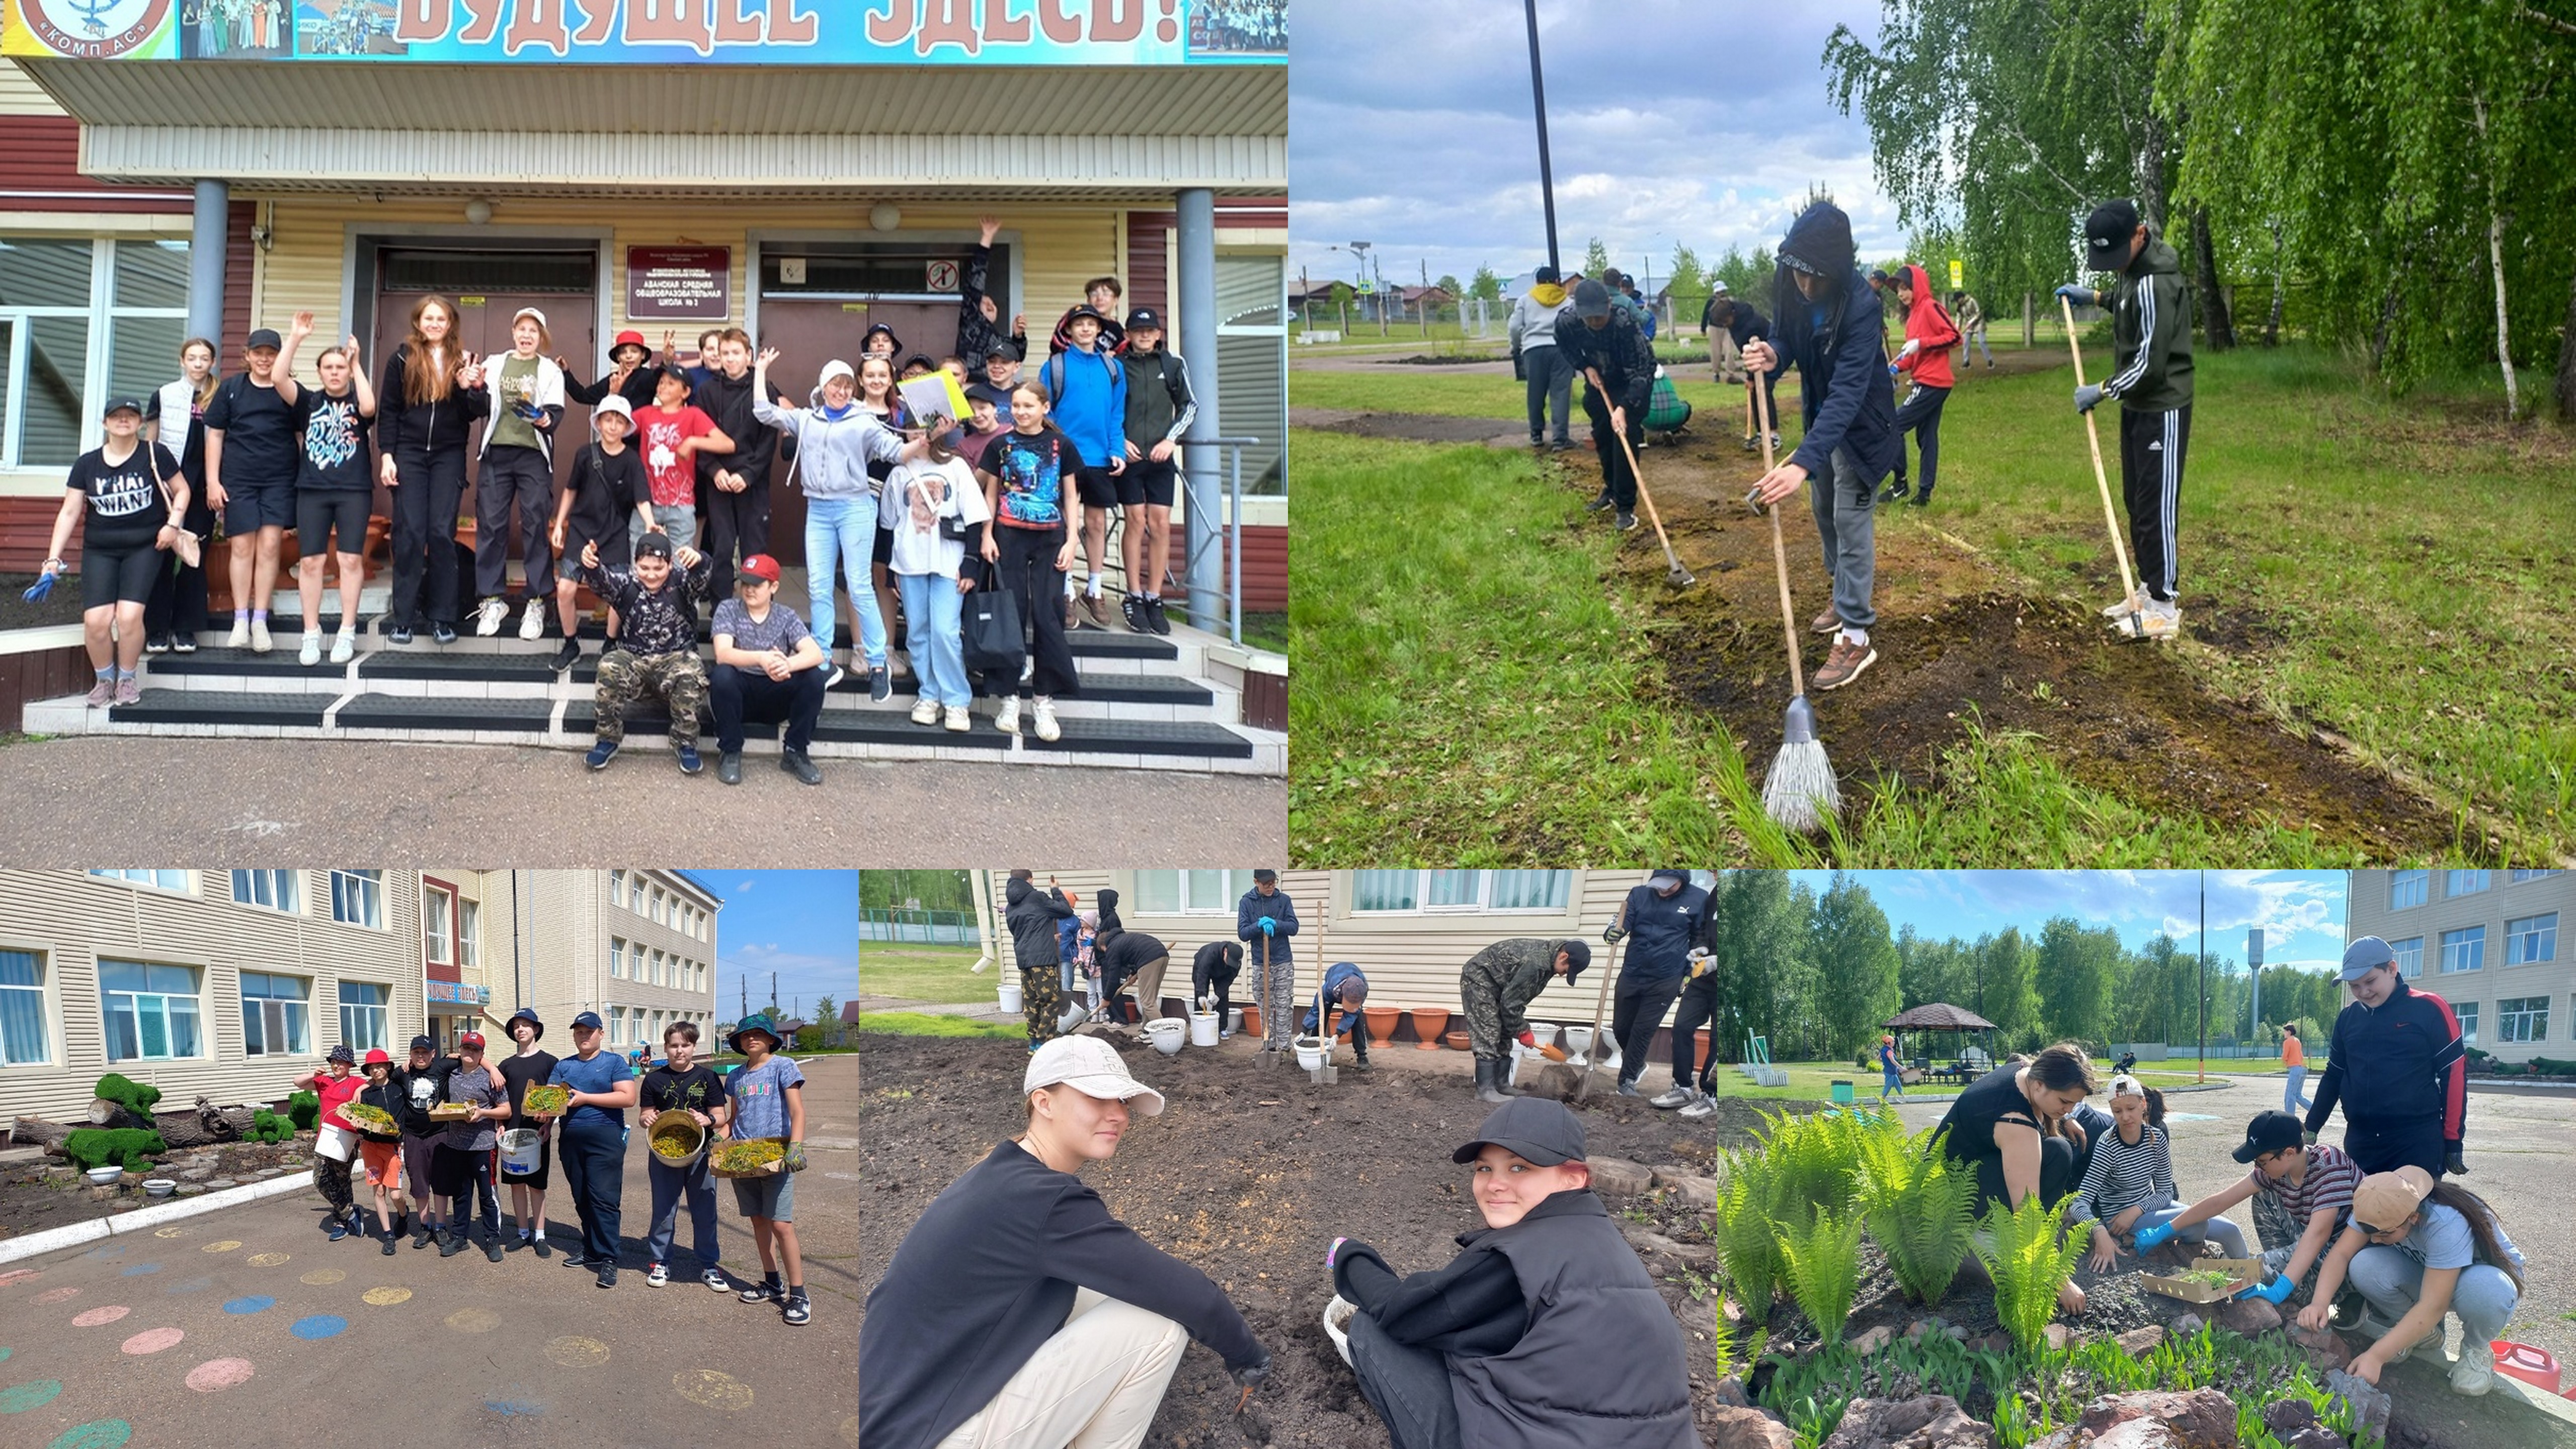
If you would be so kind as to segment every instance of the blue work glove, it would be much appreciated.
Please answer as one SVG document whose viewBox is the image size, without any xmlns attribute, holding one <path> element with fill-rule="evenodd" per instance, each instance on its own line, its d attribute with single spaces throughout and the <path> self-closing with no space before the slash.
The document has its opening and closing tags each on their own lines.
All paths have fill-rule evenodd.
<svg viewBox="0 0 2576 1449">
<path fill-rule="evenodd" d="M 1257 920 L 1258 927 L 1264 936 L 1271 936 L 1275 934 L 1276 928 L 1276 922 L 1275 918 L 1264 916 Z"/>
<path fill-rule="evenodd" d="M 2133 1251 L 2142 1255 L 2174 1237 L 2175 1229 L 2169 1224 L 2158 1224 L 2137 1229 L 2133 1236 Z"/>
<path fill-rule="evenodd" d="M 2065 284 L 2056 288 L 2054 295 L 2067 299 L 2075 304 L 2088 306 L 2097 304 L 2099 294 L 2093 289 L 2077 284 Z"/>
<path fill-rule="evenodd" d="M 1891 363 L 1888 368 L 1891 378 L 1899 377 L 1901 370 L 1900 364 Z"/>
<path fill-rule="evenodd" d="M 2089 414 L 2104 397 L 2104 388 L 2098 384 L 2083 384 L 2074 389 L 2073 396 L 2074 405 L 2079 414 Z"/>
<path fill-rule="evenodd" d="M 2295 1282 L 2285 1274 L 2275 1274 L 2268 1284 L 2250 1286 L 2235 1295 L 2237 1299 L 2259 1298 L 2277 1305 L 2283 1302 L 2295 1288 Z"/>
<path fill-rule="evenodd" d="M 29 602 L 39 602 L 48 597 L 59 575 L 51 571 L 45 571 L 36 582 L 23 591 L 22 600 Z"/>
</svg>

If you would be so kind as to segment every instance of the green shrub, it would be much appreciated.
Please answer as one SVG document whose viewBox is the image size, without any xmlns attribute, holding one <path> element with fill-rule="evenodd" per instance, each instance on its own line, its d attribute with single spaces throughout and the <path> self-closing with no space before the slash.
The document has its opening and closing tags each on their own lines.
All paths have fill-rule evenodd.
<svg viewBox="0 0 2576 1449">
<path fill-rule="evenodd" d="M 1810 1227 L 1801 1233 L 1784 1227 L 1777 1231 L 1785 1274 L 1798 1305 L 1826 1341 L 1838 1342 L 1846 1325 L 1859 1280 L 1859 1253 L 1862 1225 L 1859 1214 L 1840 1215 L 1819 1209 Z"/>
<path fill-rule="evenodd" d="M 2033 1191 L 2017 1210 L 2007 1211 L 1999 1201 L 1990 1207 L 1983 1221 L 1987 1240 L 1975 1245 L 1993 1280 L 1997 1317 L 2024 1349 L 2036 1349 L 2044 1344 L 2046 1328 L 2057 1310 L 2059 1290 L 2069 1281 L 2087 1240 L 2071 1233 L 2060 1237 L 2058 1212 Z"/>
<path fill-rule="evenodd" d="M 149 1159 L 169 1150 L 157 1131 L 127 1128 L 123 1129 L 81 1129 L 68 1134 L 63 1144 L 66 1157 L 84 1171 L 111 1164 L 135 1171 L 149 1165 Z"/>
<path fill-rule="evenodd" d="M 162 1096 L 161 1088 L 134 1082 L 121 1074 L 109 1073 L 100 1078 L 94 1090 L 95 1097 L 115 1103 L 140 1116 L 148 1116 Z"/>
<path fill-rule="evenodd" d="M 297 1091 L 290 1097 L 288 1105 L 288 1116 L 297 1131 L 315 1130 L 319 1114 L 318 1092 L 311 1090 Z"/>
<path fill-rule="evenodd" d="M 272 1144 L 292 1138 L 295 1128 L 290 1118 L 280 1116 L 268 1108 L 262 1107 L 255 1110 L 253 1127 L 246 1140 Z"/>
<path fill-rule="evenodd" d="M 1758 1148 L 1729 1151 L 1726 1188 L 1716 1204 L 1711 1234 L 1721 1262 L 1736 1289 L 1749 1325 L 1758 1327 L 1767 1321 L 1782 1269 L 1772 1216 L 1773 1174 L 1765 1154 Z"/>
<path fill-rule="evenodd" d="M 1893 1112 L 1877 1117 L 1871 1129 L 1862 1134 L 1861 1201 L 1870 1235 L 1878 1242 L 1898 1283 L 1910 1298 L 1927 1307 L 1941 1301 L 1969 1250 L 1974 1227 L 1971 1209 L 1977 1189 L 1973 1173 L 1960 1170 L 1945 1155 L 1933 1129 L 1908 1136 Z"/>
</svg>

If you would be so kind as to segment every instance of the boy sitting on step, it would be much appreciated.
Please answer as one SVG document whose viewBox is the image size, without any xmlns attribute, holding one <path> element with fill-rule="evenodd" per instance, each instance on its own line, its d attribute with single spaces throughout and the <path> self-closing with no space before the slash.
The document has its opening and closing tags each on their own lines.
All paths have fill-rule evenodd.
<svg viewBox="0 0 2576 1449">
<path fill-rule="evenodd" d="M 712 560 L 686 545 L 674 549 L 668 534 L 656 532 L 634 540 L 632 572 L 602 568 L 595 539 L 582 552 L 582 582 L 614 609 L 623 626 L 619 640 L 600 657 L 595 694 L 596 743 L 585 758 L 590 770 L 603 769 L 622 745 L 626 714 L 641 700 L 658 697 L 667 707 L 675 756 L 682 774 L 695 776 L 703 768 L 697 748 L 699 717 L 709 689 L 704 663 L 697 651 L 697 616 L 712 579 Z"/>
</svg>

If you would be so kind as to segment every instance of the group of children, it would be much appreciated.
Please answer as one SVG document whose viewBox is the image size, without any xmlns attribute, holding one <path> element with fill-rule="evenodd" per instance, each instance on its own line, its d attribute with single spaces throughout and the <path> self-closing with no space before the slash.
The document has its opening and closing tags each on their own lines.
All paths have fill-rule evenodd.
<svg viewBox="0 0 2576 1449">
<path fill-rule="evenodd" d="M 1123 516 L 1124 628 L 1168 635 L 1164 597 L 1183 438 L 1197 415 L 1188 371 L 1153 308 L 1117 315 L 1118 279 L 1094 278 L 1032 367 L 1020 318 L 1006 332 L 986 285 L 997 220 L 987 217 L 963 275 L 957 353 L 907 356 L 890 326 L 868 328 L 857 365 L 828 360 L 804 406 L 791 405 L 767 376 L 778 355 L 737 327 L 708 330 L 688 364 L 667 332 L 658 355 L 637 330 L 616 334 L 607 374 L 585 384 L 554 348 L 544 312 L 519 309 L 508 353 L 479 357 L 455 344 L 456 307 L 432 294 L 411 305 L 406 336 L 372 385 L 354 336 L 321 354 L 318 389 L 294 377 L 313 314 L 247 337 L 239 374 L 218 377 L 213 343 L 193 338 L 181 350 L 184 375 L 151 398 L 109 399 L 103 445 L 75 463 L 44 568 L 61 575 L 72 528 L 87 518 L 82 586 L 97 705 L 135 702 L 142 654 L 195 650 L 207 607 L 200 557 L 221 515 L 234 607 L 228 646 L 264 654 L 285 530 L 298 532 L 302 665 L 353 659 L 375 487 L 390 495 L 391 604 L 381 624 L 390 645 L 498 633 L 515 614 L 522 640 L 545 636 L 551 595 L 558 673 L 579 662 L 582 588 L 606 605 L 592 769 L 616 754 L 627 715 L 649 698 L 668 708 L 680 769 L 698 773 L 697 711 L 713 702 L 726 782 L 737 782 L 744 723 L 784 723 L 782 770 L 819 783 L 807 749 L 834 666 L 835 590 L 846 585 L 857 618 L 851 662 L 877 702 L 891 697 L 889 625 L 899 610 L 918 695 L 912 721 L 967 732 L 975 690 L 963 649 L 964 599 L 978 586 L 1011 592 L 1026 634 L 1014 671 L 989 647 L 978 654 L 1001 732 L 1020 732 L 1024 696 L 1039 740 L 1061 738 L 1053 701 L 1081 686 L 1067 634 L 1111 625 L 1104 587 L 1109 526 Z M 809 614 L 774 601 L 781 570 L 767 551 L 772 491 L 795 479 L 805 495 Z M 942 370 L 967 406 L 915 413 L 900 385 Z M 471 455 L 476 464 L 470 612 L 454 525 Z M 591 408 L 591 430 L 557 489 L 557 434 L 569 404 Z M 320 609 L 326 559 L 338 563 L 340 620 L 326 641 Z M 699 653 L 701 619 L 712 605 L 713 667 Z M 522 587 L 508 587 L 515 523 Z"/>
<path fill-rule="evenodd" d="M 471 1248 L 479 1210 L 485 1257 L 499 1263 L 507 1250 L 551 1258 L 544 1201 L 559 1152 L 580 1229 L 564 1264 L 590 1271 L 601 1289 L 616 1286 L 629 1110 L 638 1108 L 646 1132 L 665 1113 L 686 1112 L 706 1131 L 708 1149 L 718 1140 L 774 1140 L 783 1144 L 783 1169 L 769 1176 L 732 1178 L 737 1208 L 750 1225 L 764 1275 L 759 1283 L 739 1288 L 721 1267 L 709 1150 L 678 1165 L 646 1153 L 653 1205 L 643 1245 L 651 1287 L 667 1283 L 679 1206 L 685 1199 L 700 1282 L 748 1303 L 775 1303 L 789 1325 L 805 1325 L 812 1316 L 793 1221 L 793 1177 L 805 1167 L 803 1077 L 766 1014 L 748 1015 L 727 1041 L 745 1059 L 721 1076 L 694 1058 L 699 1036 L 695 1023 L 675 1022 L 663 1034 L 666 1063 L 640 1075 L 625 1056 L 603 1049 L 605 1032 L 596 1012 L 582 1011 L 571 1024 L 575 1053 L 560 1058 L 538 1046 L 545 1029 L 536 1012 L 522 1008 L 506 1024 L 516 1049 L 494 1061 L 481 1032 L 462 1032 L 450 1057 L 428 1035 L 413 1037 L 404 1062 L 372 1048 L 361 1064 L 346 1044 L 332 1047 L 324 1070 L 294 1083 L 320 1098 L 314 1179 L 330 1210 L 322 1225 L 333 1241 L 376 1238 L 388 1257 L 407 1233 L 416 1251 L 435 1243 L 446 1258 Z M 562 1111 L 531 1108 L 526 1093 L 545 1085 L 568 1090 Z M 498 1188 L 509 1188 L 515 1239 L 503 1233 Z M 372 1194 L 373 1226 L 353 1195 L 360 1173 Z M 441 1105 L 467 1107 L 466 1115 L 432 1116 Z M 359 1120 L 346 1115 L 353 1106 L 373 1109 Z"/>
</svg>

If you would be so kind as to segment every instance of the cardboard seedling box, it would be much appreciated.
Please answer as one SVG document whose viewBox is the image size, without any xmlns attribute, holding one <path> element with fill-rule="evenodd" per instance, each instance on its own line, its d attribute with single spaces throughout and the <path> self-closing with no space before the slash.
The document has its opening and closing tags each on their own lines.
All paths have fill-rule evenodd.
<svg viewBox="0 0 2576 1449">
<path fill-rule="evenodd" d="M 2222 1272 L 2231 1275 L 2226 1287 L 2213 1287 L 2175 1275 L 2142 1274 L 2141 1285 L 2149 1291 L 2187 1302 L 2203 1304 L 2226 1300 L 2263 1279 L 2259 1260 L 2204 1258 L 2181 1272 Z"/>
</svg>

